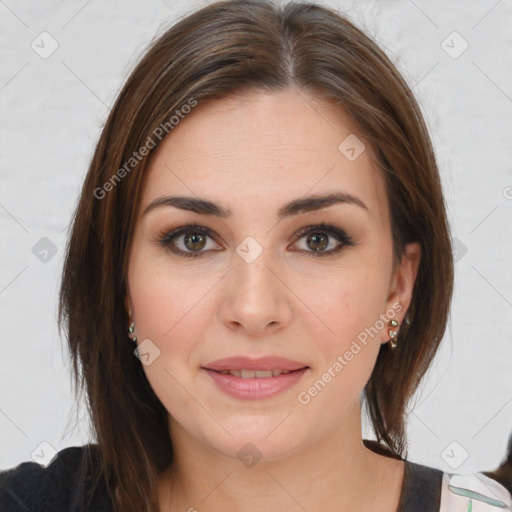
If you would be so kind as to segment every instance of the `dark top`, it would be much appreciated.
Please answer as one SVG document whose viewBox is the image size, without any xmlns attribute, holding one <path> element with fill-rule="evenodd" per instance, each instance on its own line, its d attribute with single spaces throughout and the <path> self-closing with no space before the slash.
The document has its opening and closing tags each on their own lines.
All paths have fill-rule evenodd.
<svg viewBox="0 0 512 512">
<path fill-rule="evenodd" d="M 46 468 L 35 462 L 24 462 L 11 469 L 0 472 L 0 512 L 107 512 L 112 510 L 105 481 L 102 476 L 95 486 L 92 477 L 99 466 L 99 445 L 89 444 L 81 447 L 71 447 L 63 449 Z M 441 495 L 441 488 L 443 472 L 437 469 L 404 460 L 405 464 L 404 478 L 398 512 L 439 512 Z M 374 441 L 363 440 L 365 446 L 379 453 L 384 454 Z"/>
</svg>

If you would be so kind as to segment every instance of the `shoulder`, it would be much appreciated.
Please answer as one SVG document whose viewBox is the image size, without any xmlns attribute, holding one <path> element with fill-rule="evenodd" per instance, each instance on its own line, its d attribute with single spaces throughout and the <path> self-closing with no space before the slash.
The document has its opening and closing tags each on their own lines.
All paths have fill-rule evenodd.
<svg viewBox="0 0 512 512">
<path fill-rule="evenodd" d="M 59 451 L 49 465 L 45 467 L 35 462 L 23 462 L 11 469 L 0 471 L 0 511 L 5 512 L 48 512 L 58 510 L 62 512 L 89 511 L 93 512 L 109 511 L 109 505 L 105 482 L 100 471 L 100 455 L 99 446 L 94 443 L 79 447 L 69 447 Z"/>
<path fill-rule="evenodd" d="M 442 490 L 441 495 L 440 512 L 472 511 L 475 512 L 498 512 L 498 510 L 510 510 L 512 507 L 512 497 L 509 491 L 503 485 L 479 472 L 471 472 L 473 473 L 460 474 L 443 473 Z"/>
<path fill-rule="evenodd" d="M 398 512 L 465 512 L 469 511 L 478 512 L 498 512 L 498 510 L 510 510 L 512 506 L 512 498 L 510 493 L 503 485 L 479 472 L 464 474 L 447 473 L 435 468 L 405 460 L 405 471 L 401 497 Z"/>
<path fill-rule="evenodd" d="M 375 441 L 363 439 L 363 443 L 366 447 L 379 454 L 402 460 L 404 464 L 404 475 L 399 504 L 397 512 L 498 512 L 498 510 L 512 510 L 512 496 L 510 492 L 504 485 L 480 472 L 473 472 L 464 474 L 446 473 L 439 469 L 403 459 Z M 512 435 L 510 445 L 512 447 Z"/>
<path fill-rule="evenodd" d="M 443 478 L 443 472 L 438 469 L 410 461 L 404 459 L 404 476 L 398 510 L 398 512 L 439 512 Z"/>
</svg>

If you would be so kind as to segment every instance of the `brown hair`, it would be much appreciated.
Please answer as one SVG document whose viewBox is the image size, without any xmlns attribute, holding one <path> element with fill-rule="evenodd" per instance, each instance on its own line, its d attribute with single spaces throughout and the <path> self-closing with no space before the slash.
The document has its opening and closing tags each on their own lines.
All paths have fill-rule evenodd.
<svg viewBox="0 0 512 512">
<path fill-rule="evenodd" d="M 59 308 L 59 325 L 65 324 L 73 363 L 75 392 L 87 391 L 87 403 L 100 449 L 102 469 L 117 510 L 157 511 L 156 485 L 158 476 L 173 462 L 173 451 L 168 429 L 168 413 L 153 392 L 127 337 L 128 316 L 124 306 L 128 255 L 145 173 L 152 152 L 141 152 L 142 147 L 158 146 L 162 130 L 171 133 L 171 117 L 185 105 L 249 89 L 275 92 L 291 88 L 327 98 L 347 112 L 370 145 L 385 180 L 390 212 L 395 263 L 400 261 L 406 243 L 419 241 L 422 255 L 408 315 L 410 322 L 402 324 L 395 352 L 382 344 L 376 364 L 364 391 L 371 420 L 378 441 L 395 455 L 404 456 L 407 452 L 405 425 L 406 407 L 435 356 L 446 327 L 453 286 L 453 266 L 451 242 L 439 174 L 428 131 L 411 90 L 384 52 L 367 36 L 343 16 L 317 4 L 291 2 L 279 7 L 269 1 L 236 0 L 216 2 L 182 19 L 152 43 L 125 83 L 108 117 L 93 156 L 74 217 L 64 266 Z"/>
</svg>

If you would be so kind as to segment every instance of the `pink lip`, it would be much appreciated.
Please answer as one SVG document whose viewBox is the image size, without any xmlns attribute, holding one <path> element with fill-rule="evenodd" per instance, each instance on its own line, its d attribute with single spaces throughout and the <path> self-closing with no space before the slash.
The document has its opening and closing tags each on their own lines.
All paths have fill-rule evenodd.
<svg viewBox="0 0 512 512">
<path fill-rule="evenodd" d="M 244 356 L 235 356 L 221 359 L 220 359 L 202 366 L 205 369 L 220 371 L 225 370 L 239 370 L 243 369 L 254 370 L 262 370 L 262 371 L 274 369 L 286 370 L 293 371 L 308 367 L 305 363 L 295 361 L 275 356 L 268 356 L 257 358 L 251 358 Z"/>
<path fill-rule="evenodd" d="M 304 363 L 275 356 L 266 356 L 258 358 L 251 358 L 244 356 L 233 356 L 208 363 L 203 368 L 223 392 L 235 398 L 247 400 L 256 400 L 269 398 L 285 391 L 297 383 L 310 367 Z M 290 373 L 264 378 L 243 378 L 219 372 L 223 370 L 244 370 L 262 371 L 275 369 L 291 371 Z"/>
<path fill-rule="evenodd" d="M 243 378 L 221 373 L 212 369 L 204 368 L 219 388 L 226 394 L 235 398 L 246 400 L 258 400 L 272 397 L 281 393 L 290 388 L 297 383 L 308 369 L 306 366 L 302 368 L 289 372 L 291 373 L 265 378 Z M 244 369 L 250 369 L 245 366 Z"/>
</svg>

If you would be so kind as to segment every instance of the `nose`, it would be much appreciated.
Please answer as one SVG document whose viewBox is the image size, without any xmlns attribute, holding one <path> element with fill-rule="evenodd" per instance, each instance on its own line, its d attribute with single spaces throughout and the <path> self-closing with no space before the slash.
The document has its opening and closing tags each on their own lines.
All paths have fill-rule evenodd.
<svg viewBox="0 0 512 512">
<path fill-rule="evenodd" d="M 283 272 L 272 256 L 270 249 L 265 249 L 254 262 L 249 263 L 236 253 L 233 258 L 233 268 L 226 277 L 220 307 L 220 314 L 222 322 L 230 329 L 236 331 L 243 331 L 248 335 L 254 336 L 271 334 L 286 327 L 291 322 L 292 316 L 291 299 L 293 295 L 284 278 Z"/>
</svg>

